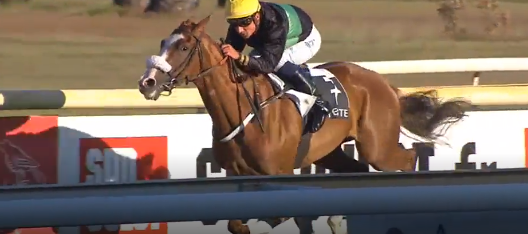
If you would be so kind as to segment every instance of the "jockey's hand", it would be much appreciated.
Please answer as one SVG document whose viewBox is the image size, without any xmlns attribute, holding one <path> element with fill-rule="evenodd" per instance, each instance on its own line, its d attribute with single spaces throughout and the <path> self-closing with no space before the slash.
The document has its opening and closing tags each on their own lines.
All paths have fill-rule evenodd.
<svg viewBox="0 0 528 234">
<path fill-rule="evenodd" d="M 224 56 L 228 56 L 236 60 L 240 58 L 240 53 L 234 49 L 231 45 L 227 44 L 225 44 L 221 46 Z"/>
</svg>

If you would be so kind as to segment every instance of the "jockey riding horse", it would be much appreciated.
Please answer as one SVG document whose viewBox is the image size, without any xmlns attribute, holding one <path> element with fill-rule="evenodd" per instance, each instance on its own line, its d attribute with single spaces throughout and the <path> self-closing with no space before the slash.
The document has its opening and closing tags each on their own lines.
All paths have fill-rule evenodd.
<svg viewBox="0 0 528 234">
<path fill-rule="evenodd" d="M 308 70 L 300 66 L 317 52 L 321 44 L 320 36 L 306 14 L 295 6 L 260 2 L 256 0 L 231 0 L 227 17 L 230 24 L 227 41 L 230 45 L 216 42 L 205 30 L 210 15 L 196 23 L 190 20 L 184 21 L 161 41 L 159 54 L 150 56 L 147 60 L 145 72 L 138 81 L 139 92 L 148 100 L 157 100 L 163 91 L 171 94 L 176 87 L 189 82 L 194 83 L 212 121 L 212 150 L 215 160 L 230 176 L 267 175 L 292 175 L 295 168 L 303 168 L 313 164 L 338 172 L 354 172 L 358 161 L 350 158 L 343 150 L 340 144 L 355 139 L 358 154 L 378 171 L 414 171 L 416 163 L 416 150 L 400 148 L 399 140 L 402 127 L 432 143 L 445 134 L 434 131 L 440 127 L 445 129 L 463 118 L 471 103 L 460 100 L 439 101 L 435 90 L 405 94 L 390 84 L 386 78 L 376 72 L 351 63 L 339 61 L 324 63 Z M 229 220 L 228 229 L 233 234 L 253 234 L 240 220 Z M 340 221 L 328 218 L 332 234 L 341 233 Z M 310 233 L 303 223 L 312 224 L 300 217 L 295 220 L 302 233 Z M 301 91 L 286 89 L 283 83 L 275 80 L 277 75 Z M 247 45 L 254 47 L 254 52 L 244 56 L 240 51 Z M 241 75 L 235 68 L 235 63 L 247 72 Z M 264 119 L 256 125 L 252 118 Z M 277 218 L 275 224 L 281 223 L 286 218 Z M 304 121 L 309 112 L 312 119 L 308 122 Z M 314 112 L 309 111 L 315 103 Z"/>
<path fill-rule="evenodd" d="M 321 36 L 307 13 L 298 7 L 293 5 L 272 3 L 255 0 L 231 0 L 226 13 L 229 26 L 226 38 L 226 43 L 222 47 L 224 55 L 233 58 L 243 68 L 260 73 L 274 73 L 291 85 L 296 90 L 317 97 L 315 104 L 319 111 L 314 112 L 312 124 L 308 129 L 312 133 L 320 129 L 330 111 L 329 103 L 322 99 L 312 79 L 313 79 L 308 69 L 301 65 L 314 57 L 321 47 Z M 240 53 L 247 45 L 255 49 L 248 55 Z"/>
</svg>

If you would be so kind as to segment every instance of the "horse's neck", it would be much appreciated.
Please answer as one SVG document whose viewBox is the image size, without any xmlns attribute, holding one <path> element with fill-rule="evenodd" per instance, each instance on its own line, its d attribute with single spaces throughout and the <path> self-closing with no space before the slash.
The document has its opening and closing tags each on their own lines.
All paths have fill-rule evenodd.
<svg viewBox="0 0 528 234">
<path fill-rule="evenodd" d="M 251 109 L 247 100 L 246 99 L 242 85 L 244 85 L 251 96 L 253 96 L 254 91 L 250 80 L 243 83 L 235 83 L 231 81 L 233 73 L 230 71 L 228 62 L 227 64 L 220 66 L 208 76 L 203 78 L 201 81 L 195 83 L 204 103 L 204 105 L 212 119 L 215 139 L 224 137 L 228 134 L 235 128 L 242 123 L 243 119 L 248 115 Z"/>
</svg>

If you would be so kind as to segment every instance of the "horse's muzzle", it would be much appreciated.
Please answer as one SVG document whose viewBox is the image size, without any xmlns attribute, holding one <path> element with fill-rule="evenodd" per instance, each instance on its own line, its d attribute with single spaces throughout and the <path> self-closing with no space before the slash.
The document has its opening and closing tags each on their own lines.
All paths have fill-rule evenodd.
<svg viewBox="0 0 528 234">
<path fill-rule="evenodd" d="M 140 80 L 138 86 L 139 84 L 139 90 L 146 100 L 152 100 L 156 101 L 160 96 L 161 92 L 161 87 L 158 86 L 155 78 L 146 78 Z"/>
<path fill-rule="evenodd" d="M 153 78 L 149 77 L 149 78 L 142 79 L 140 83 L 140 86 L 142 86 L 146 88 L 150 88 L 155 87 L 156 83 L 157 83 L 155 78 Z"/>
</svg>

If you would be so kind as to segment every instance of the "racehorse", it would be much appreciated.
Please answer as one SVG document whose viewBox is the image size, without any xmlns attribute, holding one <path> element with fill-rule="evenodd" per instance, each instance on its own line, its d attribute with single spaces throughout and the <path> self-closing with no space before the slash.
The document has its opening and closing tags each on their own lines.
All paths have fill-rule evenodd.
<svg viewBox="0 0 528 234">
<path fill-rule="evenodd" d="M 257 74 L 253 72 L 240 70 L 231 59 L 223 56 L 219 43 L 213 40 L 205 31 L 210 15 L 197 23 L 186 20 L 161 42 L 159 55 L 154 55 L 147 59 L 147 69 L 138 82 L 140 91 L 147 100 L 157 100 L 163 92 L 170 92 L 183 83 L 194 82 L 212 121 L 213 137 L 212 150 L 216 161 L 230 175 L 268 175 L 293 174 L 294 168 L 306 167 L 313 163 L 336 172 L 353 172 L 358 162 L 348 157 L 341 148 L 341 143 L 355 139 L 359 154 L 376 169 L 382 171 L 415 171 L 416 155 L 414 149 L 405 149 L 399 146 L 400 125 L 427 141 L 434 141 L 443 134 L 433 131 L 440 126 L 449 126 L 463 118 L 471 103 L 461 100 L 439 101 L 434 91 L 404 94 L 389 84 L 385 78 L 374 71 L 346 62 L 331 62 L 322 64 L 310 70 L 314 77 L 314 81 L 325 99 L 331 103 L 332 111 L 320 129 L 313 133 L 305 131 L 316 109 L 312 110 L 314 97 L 295 91 L 273 74 Z M 250 234 L 249 228 L 239 220 L 230 220 L 227 228 L 232 234 Z M 333 234 L 338 232 L 340 222 L 335 222 L 335 215 L 328 220 Z M 278 224 L 286 219 L 280 218 Z"/>
</svg>

